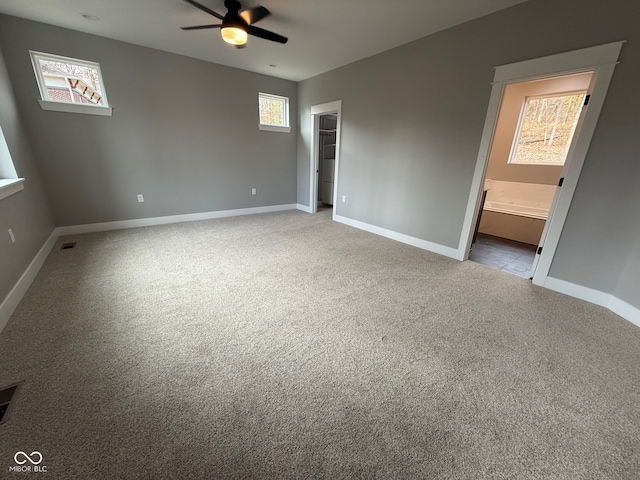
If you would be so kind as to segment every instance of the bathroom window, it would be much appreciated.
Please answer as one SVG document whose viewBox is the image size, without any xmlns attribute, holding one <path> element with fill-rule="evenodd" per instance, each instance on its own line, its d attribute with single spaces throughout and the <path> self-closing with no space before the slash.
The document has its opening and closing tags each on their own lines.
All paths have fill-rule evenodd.
<svg viewBox="0 0 640 480">
<path fill-rule="evenodd" d="M 78 113 L 85 113 L 103 115 L 112 115 L 108 103 L 99 63 L 38 52 L 30 51 L 31 59 L 41 96 L 40 105 L 45 110 L 51 110 Z"/>
<path fill-rule="evenodd" d="M 525 99 L 520 119 L 512 147 L 509 160 L 509 164 L 550 165 L 564 165 L 566 158 L 584 102 L 586 91 L 568 92 L 552 95 L 529 97 Z"/>
</svg>

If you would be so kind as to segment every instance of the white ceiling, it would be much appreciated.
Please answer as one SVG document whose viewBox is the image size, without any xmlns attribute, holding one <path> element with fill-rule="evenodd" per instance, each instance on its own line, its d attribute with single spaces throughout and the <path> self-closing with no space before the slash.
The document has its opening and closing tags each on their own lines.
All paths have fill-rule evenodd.
<svg viewBox="0 0 640 480">
<path fill-rule="evenodd" d="M 179 54 L 290 80 L 299 81 L 409 42 L 447 28 L 525 1 L 521 0 L 253 0 L 241 1 L 243 9 L 263 5 L 273 14 L 259 22 L 258 26 L 288 37 L 290 42 L 283 45 L 250 36 L 247 48 L 237 49 L 223 42 L 218 30 L 182 31 L 179 27 L 204 24 L 219 23 L 217 19 L 181 0 L 0 0 L 0 13 L 16 16 Z M 225 14 L 224 0 L 198 0 L 204 5 L 221 14 Z M 91 14 L 99 17 L 100 21 L 88 21 L 81 14 Z"/>
</svg>

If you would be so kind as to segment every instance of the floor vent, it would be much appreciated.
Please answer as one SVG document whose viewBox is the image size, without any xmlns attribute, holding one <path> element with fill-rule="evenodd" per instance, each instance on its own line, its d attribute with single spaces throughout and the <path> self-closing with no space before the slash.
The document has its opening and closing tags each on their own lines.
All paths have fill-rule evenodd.
<svg viewBox="0 0 640 480">
<path fill-rule="evenodd" d="M 4 388 L 0 390 L 0 424 L 4 423 L 8 420 L 9 414 L 11 410 L 12 402 L 15 400 L 16 394 L 21 384 L 19 383 Z"/>
<path fill-rule="evenodd" d="M 75 248 L 76 246 L 76 242 L 72 242 L 70 243 L 66 243 L 62 244 L 61 249 L 62 250 Z"/>
</svg>

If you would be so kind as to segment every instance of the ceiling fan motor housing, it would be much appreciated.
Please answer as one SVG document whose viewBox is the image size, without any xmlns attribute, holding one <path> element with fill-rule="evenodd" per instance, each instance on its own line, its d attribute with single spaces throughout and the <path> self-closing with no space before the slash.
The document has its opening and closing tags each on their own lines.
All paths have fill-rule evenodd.
<svg viewBox="0 0 640 480">
<path fill-rule="evenodd" d="M 238 16 L 241 6 L 240 2 L 236 0 L 225 0 L 224 4 L 227 9 L 229 14 L 234 13 Z"/>
<path fill-rule="evenodd" d="M 227 13 L 224 16 L 199 3 L 194 0 L 185 0 L 185 1 L 211 15 L 221 20 L 221 24 L 205 25 L 201 25 L 189 27 L 183 27 L 183 30 L 196 30 L 216 28 L 220 28 L 223 40 L 240 48 L 246 44 L 247 36 L 250 35 L 283 44 L 287 43 L 287 38 L 273 32 L 252 25 L 270 14 L 269 10 L 263 6 L 259 6 L 240 12 L 241 6 L 239 0 L 225 0 L 224 4 L 227 9 Z"/>
</svg>

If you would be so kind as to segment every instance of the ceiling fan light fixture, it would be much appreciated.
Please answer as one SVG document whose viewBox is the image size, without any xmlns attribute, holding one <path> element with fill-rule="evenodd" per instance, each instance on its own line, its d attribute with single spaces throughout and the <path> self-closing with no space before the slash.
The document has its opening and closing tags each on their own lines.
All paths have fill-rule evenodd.
<svg viewBox="0 0 640 480">
<path fill-rule="evenodd" d="M 246 31 L 240 28 L 231 26 L 221 28 L 221 35 L 224 41 L 230 44 L 235 45 L 243 45 L 247 43 L 248 36 Z"/>
<path fill-rule="evenodd" d="M 222 15 L 199 3 L 195 0 L 184 0 L 187 2 L 221 21 L 222 23 L 206 25 L 198 25 L 187 27 L 182 27 L 182 30 L 220 29 L 221 35 L 224 41 L 238 48 L 243 48 L 247 43 L 248 35 L 283 44 L 287 43 L 288 39 L 283 36 L 265 29 L 253 26 L 255 23 L 270 15 L 269 11 L 266 7 L 258 6 L 241 11 L 241 3 L 237 0 L 224 0 L 224 4 L 227 9 L 226 15 Z"/>
</svg>

